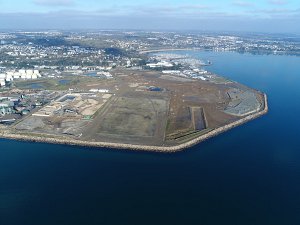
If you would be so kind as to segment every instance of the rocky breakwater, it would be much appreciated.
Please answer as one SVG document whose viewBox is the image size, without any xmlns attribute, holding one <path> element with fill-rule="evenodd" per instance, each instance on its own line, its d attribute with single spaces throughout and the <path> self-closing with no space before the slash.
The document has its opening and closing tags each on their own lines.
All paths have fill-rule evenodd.
<svg viewBox="0 0 300 225">
<path fill-rule="evenodd" d="M 0 133 L 0 137 L 17 140 L 25 141 L 38 142 L 42 142 L 56 144 L 60 144 L 75 145 L 89 147 L 116 148 L 114 149 L 125 149 L 141 151 L 162 152 L 168 153 L 181 151 L 185 149 L 189 148 L 195 145 L 219 134 L 241 125 L 247 122 L 255 119 L 267 113 L 268 111 L 267 95 L 265 93 L 264 98 L 264 108 L 263 110 L 245 117 L 241 119 L 229 124 L 215 129 L 211 131 L 192 140 L 182 144 L 174 146 L 152 146 L 138 145 L 117 143 L 99 142 L 92 142 L 76 140 L 68 138 L 40 136 L 34 136 L 30 134 L 26 135 L 27 134 L 21 134 L 13 133 L 8 130 L 3 129 Z"/>
<path fill-rule="evenodd" d="M 264 109 L 258 112 L 247 116 L 241 119 L 234 122 L 218 128 L 211 131 L 201 136 L 183 144 L 174 147 L 178 150 L 188 148 L 196 144 L 206 140 L 209 138 L 216 136 L 222 133 L 248 122 L 264 115 L 267 114 L 268 110 L 269 110 L 268 105 L 267 96 L 268 95 L 264 94 Z"/>
</svg>

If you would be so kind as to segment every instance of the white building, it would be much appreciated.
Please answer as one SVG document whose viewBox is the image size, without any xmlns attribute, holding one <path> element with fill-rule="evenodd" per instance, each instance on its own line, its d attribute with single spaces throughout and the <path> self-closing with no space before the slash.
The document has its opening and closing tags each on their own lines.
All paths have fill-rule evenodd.
<svg viewBox="0 0 300 225">
<path fill-rule="evenodd" d="M 14 79 L 18 79 L 21 78 L 21 73 L 19 72 L 14 72 L 16 73 L 12 73 L 14 74 L 12 75 Z"/>
<path fill-rule="evenodd" d="M 15 79 L 25 79 L 23 80 L 32 79 L 36 79 L 42 77 L 42 76 L 39 71 L 40 70 L 26 70 L 22 69 L 18 71 L 9 71 L 5 74 L 5 77 L 3 77 L 3 74 L 1 74 L 0 79 L 1 77 L 3 78 L 7 81 L 11 81 Z"/>
<path fill-rule="evenodd" d="M 19 70 L 19 73 L 22 75 L 26 74 L 26 70 L 22 69 L 23 70 Z"/>
<path fill-rule="evenodd" d="M 156 68 L 165 67 L 169 68 L 174 66 L 172 63 L 164 61 L 163 61 L 156 63 L 150 63 L 145 65 L 148 66 L 151 68 Z"/>
<path fill-rule="evenodd" d="M 96 93 L 98 92 L 99 93 L 107 93 L 110 91 L 106 89 L 91 89 L 88 91 Z"/>
<path fill-rule="evenodd" d="M 6 85 L 5 80 L 0 78 L 0 87 L 4 87 Z"/>
</svg>

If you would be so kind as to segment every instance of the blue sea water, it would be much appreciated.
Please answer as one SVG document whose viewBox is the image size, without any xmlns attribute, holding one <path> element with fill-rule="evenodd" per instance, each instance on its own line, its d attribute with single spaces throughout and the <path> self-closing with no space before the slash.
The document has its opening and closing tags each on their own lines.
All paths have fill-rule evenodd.
<svg viewBox="0 0 300 225">
<path fill-rule="evenodd" d="M 87 148 L 39 143 L 31 143 L 0 139 L 0 225 L 85 225 L 104 225 L 108 224 L 125 225 L 186 225 L 295 225 L 300 224 L 300 63 L 300 57 L 286 56 L 240 54 L 227 52 L 179 52 L 183 54 L 190 54 L 201 59 L 209 60 L 214 64 L 207 69 L 256 89 L 268 93 L 270 111 L 267 115 L 193 147 L 187 151 L 174 154 L 160 154 Z"/>
</svg>

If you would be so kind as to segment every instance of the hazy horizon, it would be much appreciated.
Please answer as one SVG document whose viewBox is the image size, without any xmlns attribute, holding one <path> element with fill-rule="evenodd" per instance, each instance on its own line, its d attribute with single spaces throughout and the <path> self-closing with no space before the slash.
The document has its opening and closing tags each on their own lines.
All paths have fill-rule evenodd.
<svg viewBox="0 0 300 225">
<path fill-rule="evenodd" d="M 0 0 L 0 5 L 1 9 L 0 16 L 0 29 L 58 29 L 62 30 L 69 29 L 122 29 L 145 30 L 192 30 L 220 32 L 253 32 L 276 33 L 285 33 L 300 34 L 300 29 L 297 25 L 300 21 L 300 3 L 295 0 L 274 0 L 252 1 L 227 1 L 215 0 L 211 1 L 205 0 L 201 1 L 189 0 L 182 3 L 177 0 L 173 1 L 167 0 L 144 0 L 137 2 L 130 0 L 125 0 L 120 3 L 113 1 L 104 0 L 100 2 L 93 0 L 22 0 L 6 1 Z"/>
</svg>

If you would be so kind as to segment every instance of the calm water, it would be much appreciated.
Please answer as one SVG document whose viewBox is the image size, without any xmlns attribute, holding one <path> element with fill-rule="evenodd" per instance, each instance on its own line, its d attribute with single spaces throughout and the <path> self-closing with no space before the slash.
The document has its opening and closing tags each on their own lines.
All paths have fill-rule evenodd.
<svg viewBox="0 0 300 225">
<path fill-rule="evenodd" d="M 117 151 L 35 143 L 27 143 L 0 139 L 0 225 L 7 225 L 67 225 L 101 224 L 132 225 L 183 225 L 187 224 L 208 225 L 295 225 L 300 224 L 300 96 L 300 57 L 243 55 L 235 53 L 203 53 L 191 52 L 194 56 L 211 60 L 214 64 L 208 69 L 267 93 L 269 97 L 270 113 L 266 116 L 249 123 L 192 148 L 188 151 L 171 155 Z"/>
</svg>

